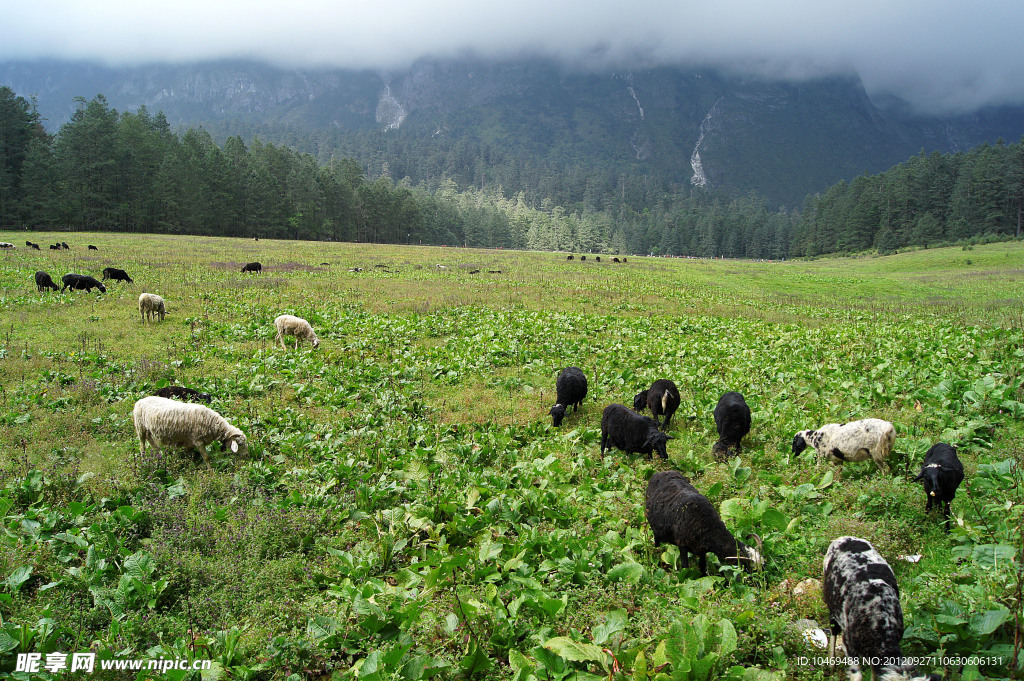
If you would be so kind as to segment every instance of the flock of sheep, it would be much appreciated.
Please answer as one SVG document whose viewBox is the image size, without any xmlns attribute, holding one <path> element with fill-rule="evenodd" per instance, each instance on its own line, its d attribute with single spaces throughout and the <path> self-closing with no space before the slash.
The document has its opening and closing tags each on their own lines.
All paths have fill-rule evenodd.
<svg viewBox="0 0 1024 681">
<path fill-rule="evenodd" d="M 842 632 L 847 656 L 854 661 L 848 672 L 852 681 L 862 678 L 857 659 L 874 659 L 874 677 L 891 681 L 898 679 L 931 679 L 937 676 L 911 676 L 912 668 L 904 663 L 899 645 L 905 629 L 894 572 L 866 539 L 842 536 L 830 544 L 823 563 L 823 598 L 830 612 L 831 637 L 829 655 L 834 653 L 835 637 Z M 707 575 L 707 553 L 714 553 L 721 562 L 754 571 L 764 566 L 763 543 L 756 534 L 750 534 L 756 547 L 734 538 L 715 507 L 681 472 L 669 470 L 653 474 L 645 491 L 645 514 L 656 546 L 665 543 L 678 546 L 682 567 L 689 568 L 689 553 L 696 555 L 701 575 Z M 211 396 L 189 388 L 169 386 L 135 402 L 132 419 L 143 457 L 148 444 L 158 448 L 181 446 L 198 450 L 209 468 L 213 468 L 206 447 L 216 441 L 235 454 L 247 455 L 246 435 L 211 408 L 197 402 L 210 402 Z M 613 448 L 667 459 L 670 420 L 680 404 L 679 390 L 671 380 L 660 379 L 634 397 L 633 408 L 611 403 L 602 411 L 600 454 Z M 870 418 L 843 424 L 830 424 L 796 433 L 791 448 L 796 455 L 811 445 L 821 457 L 840 463 L 873 460 L 882 471 L 895 442 L 895 430 L 891 422 Z M 923 481 L 929 511 L 934 503 L 944 504 L 945 526 L 949 532 L 950 502 L 965 474 L 953 446 L 941 443 L 930 448 L 916 481 Z M 719 438 L 711 450 L 718 459 L 741 451 L 741 441 L 751 430 L 751 410 L 740 393 L 728 391 L 720 397 L 713 414 Z M 578 411 L 587 394 L 587 376 L 577 367 L 567 367 L 556 377 L 556 403 L 549 411 L 555 428 L 561 425 L 569 408 Z M 286 349 L 284 336 L 294 336 L 297 350 L 304 340 L 317 348 L 319 339 L 308 321 L 290 314 L 276 317 L 274 342 Z M 156 294 L 141 293 L 138 303 L 143 322 L 166 315 L 165 300 Z M 62 277 L 63 289 L 106 290 L 94 277 L 72 273 Z M 34 275 L 38 290 L 59 288 L 45 271 Z M 133 282 L 125 271 L 106 267 L 102 279 Z M 261 263 L 247 263 L 241 272 L 261 273 Z M 639 413 L 649 408 L 653 418 Z"/>
<path fill-rule="evenodd" d="M 892 569 L 867 540 L 845 536 L 831 542 L 823 563 L 823 599 L 830 613 L 829 657 L 834 656 L 836 637 L 842 632 L 851 681 L 862 679 L 860 660 L 870 660 L 875 679 L 938 679 L 938 675 L 914 676 L 899 647 L 905 629 L 898 588 Z M 700 574 L 707 576 L 707 553 L 713 553 L 720 561 L 752 572 L 764 566 L 763 543 L 756 534 L 747 535 L 757 546 L 750 546 L 732 535 L 714 506 L 680 471 L 661 471 L 652 476 L 645 491 L 645 515 L 656 545 L 671 544 L 678 547 L 682 568 L 689 568 L 689 553 L 697 557 Z M 678 389 L 672 380 L 660 379 L 634 397 L 633 410 L 621 404 L 610 404 L 603 410 L 601 422 L 601 453 L 610 448 L 667 459 L 666 443 L 673 438 L 665 432 L 681 401 Z M 894 425 L 881 419 L 869 418 L 843 424 L 834 423 L 796 433 L 791 450 L 797 455 L 811 445 L 819 456 L 838 463 L 873 460 L 881 470 L 888 471 L 885 461 L 896 442 Z M 914 481 L 923 481 L 928 511 L 935 504 L 944 504 L 945 528 L 949 532 L 950 503 L 965 474 L 953 447 L 941 442 L 930 448 Z M 740 452 L 742 438 L 751 430 L 751 410 L 740 393 L 730 391 L 721 395 L 713 414 L 719 438 L 712 449 L 717 458 Z M 577 411 L 587 394 L 587 375 L 576 366 L 561 370 L 556 380 L 556 403 L 550 410 L 554 426 L 560 426 L 569 407 Z M 654 418 L 639 413 L 649 408 Z"/>
</svg>

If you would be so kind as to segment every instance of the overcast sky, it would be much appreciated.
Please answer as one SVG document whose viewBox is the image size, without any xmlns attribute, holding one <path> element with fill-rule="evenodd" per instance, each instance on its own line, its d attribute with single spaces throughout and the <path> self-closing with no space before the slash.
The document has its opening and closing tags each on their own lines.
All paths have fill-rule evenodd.
<svg viewBox="0 0 1024 681">
<path fill-rule="evenodd" d="M 143 0 L 0 0 L 0 60 L 47 58 L 100 60 L 115 65 L 233 57 L 254 58 L 280 65 L 399 68 L 422 56 L 450 56 L 469 51 L 494 58 L 537 53 L 580 62 L 625 68 L 639 64 L 694 63 L 793 77 L 857 70 L 871 94 L 890 91 L 931 112 L 965 111 L 984 104 L 1024 103 L 1024 2 L 1013 0 L 559 0 L 183 0 L 157 3 Z"/>
</svg>

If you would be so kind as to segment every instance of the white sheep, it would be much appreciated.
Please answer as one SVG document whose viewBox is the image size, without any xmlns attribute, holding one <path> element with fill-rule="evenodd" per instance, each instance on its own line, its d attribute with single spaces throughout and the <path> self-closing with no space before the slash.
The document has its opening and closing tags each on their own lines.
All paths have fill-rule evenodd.
<svg viewBox="0 0 1024 681">
<path fill-rule="evenodd" d="M 303 340 L 311 342 L 313 347 L 318 347 L 320 341 L 308 321 L 304 319 L 291 315 L 280 315 L 273 321 L 277 331 L 275 338 L 275 342 L 280 342 L 282 349 L 288 350 L 283 340 L 284 335 L 290 335 L 296 337 L 296 348 L 297 350 Z"/>
<path fill-rule="evenodd" d="M 809 445 L 817 450 L 819 458 L 826 457 L 835 462 L 856 462 L 872 459 L 882 471 L 889 471 L 885 460 L 892 450 L 895 442 L 895 430 L 893 424 L 887 421 L 875 418 L 868 418 L 844 424 L 833 423 L 824 425 L 817 429 L 800 431 L 795 435 L 792 448 L 793 454 L 799 454 Z"/>
<path fill-rule="evenodd" d="M 158 316 L 161 321 L 164 319 L 166 313 L 165 306 L 165 300 L 161 297 L 155 294 L 147 293 L 142 293 L 139 297 L 138 302 L 140 314 L 145 324 L 151 317 Z"/>
<path fill-rule="evenodd" d="M 216 440 L 235 453 L 247 454 L 247 441 L 243 432 L 232 425 L 217 412 L 201 404 L 183 402 L 156 396 L 149 396 L 136 401 L 133 411 L 133 422 L 140 444 L 141 454 L 145 456 L 147 442 L 159 449 L 173 445 L 195 448 L 201 453 L 208 467 L 213 468 L 205 447 Z"/>
</svg>

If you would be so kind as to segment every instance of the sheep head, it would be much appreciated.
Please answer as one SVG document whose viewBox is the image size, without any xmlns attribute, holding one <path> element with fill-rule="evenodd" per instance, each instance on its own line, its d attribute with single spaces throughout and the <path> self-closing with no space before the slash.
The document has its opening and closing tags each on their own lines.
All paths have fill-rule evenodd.
<svg viewBox="0 0 1024 681">
<path fill-rule="evenodd" d="M 645 449 L 649 447 L 652 452 L 656 452 L 663 459 L 668 459 L 666 445 L 667 441 L 675 438 L 659 430 L 653 425 L 644 446 Z"/>
<path fill-rule="evenodd" d="M 633 403 L 633 409 L 638 412 L 640 412 L 647 408 L 647 401 L 649 390 L 645 390 L 635 395 Z"/>
<path fill-rule="evenodd" d="M 560 426 L 565 415 L 566 411 L 565 406 L 561 404 L 554 404 L 549 412 L 553 419 L 553 426 L 556 427 Z"/>
<path fill-rule="evenodd" d="M 231 452 L 244 456 L 248 455 L 247 439 L 243 433 L 239 433 L 228 438 L 224 443 Z"/>
<path fill-rule="evenodd" d="M 806 449 L 808 445 L 808 443 L 805 437 L 810 431 L 800 431 L 795 436 L 792 445 L 792 452 L 794 455 L 798 455 Z"/>
</svg>

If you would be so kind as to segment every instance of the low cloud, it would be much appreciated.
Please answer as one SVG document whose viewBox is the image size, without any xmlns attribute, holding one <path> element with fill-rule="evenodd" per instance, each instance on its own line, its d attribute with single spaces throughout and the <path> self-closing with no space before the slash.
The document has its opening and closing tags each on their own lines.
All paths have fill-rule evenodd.
<svg viewBox="0 0 1024 681">
<path fill-rule="evenodd" d="M 0 29 L 0 60 L 54 58 L 128 64 L 232 58 L 256 59 L 284 66 L 398 69 L 423 56 L 447 57 L 469 52 L 495 58 L 540 54 L 580 65 L 633 67 L 637 65 L 694 64 L 789 79 L 857 71 L 871 94 L 892 93 L 925 111 L 944 113 L 972 110 L 987 105 L 1024 104 L 1024 45 L 1018 30 L 1024 23 L 1024 3 L 954 0 L 868 0 L 860 3 L 800 0 L 774 4 L 761 0 L 636 0 L 597 0 L 583 5 L 562 0 L 521 0 L 517 3 L 481 3 L 475 0 L 411 0 L 334 2 L 329 0 L 182 1 L 170 4 L 63 0 L 6 7 Z"/>
</svg>

